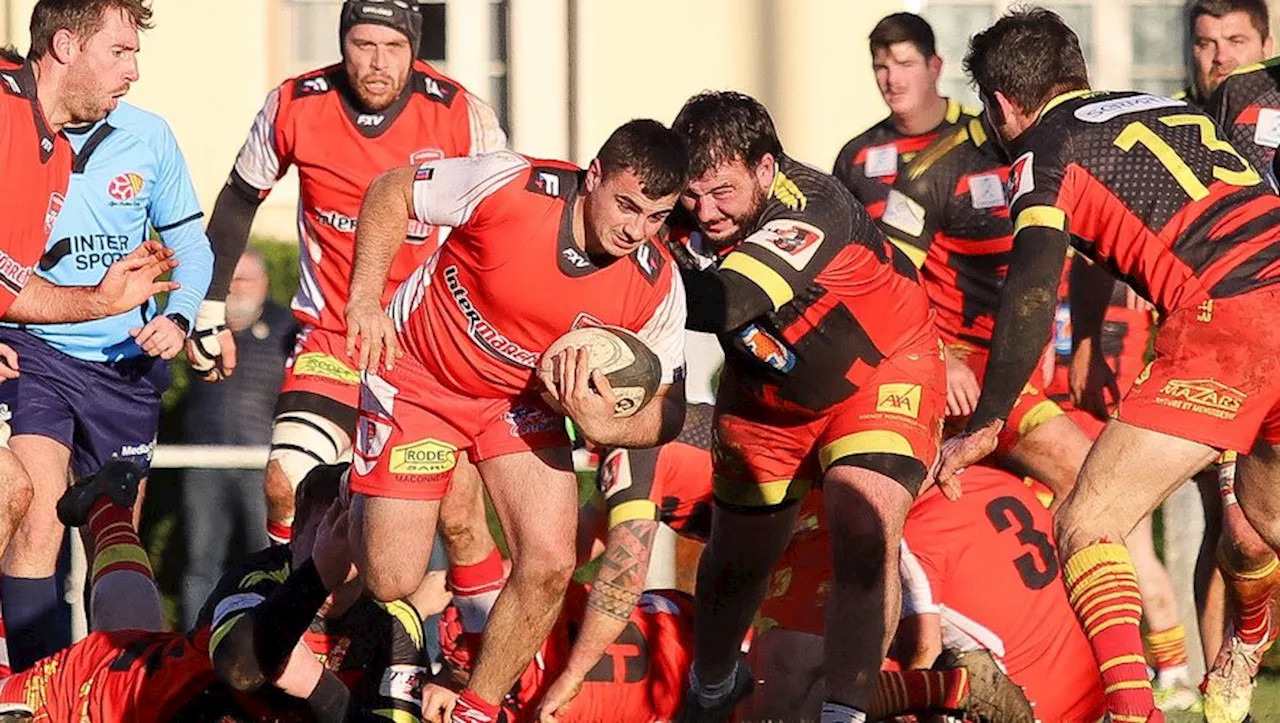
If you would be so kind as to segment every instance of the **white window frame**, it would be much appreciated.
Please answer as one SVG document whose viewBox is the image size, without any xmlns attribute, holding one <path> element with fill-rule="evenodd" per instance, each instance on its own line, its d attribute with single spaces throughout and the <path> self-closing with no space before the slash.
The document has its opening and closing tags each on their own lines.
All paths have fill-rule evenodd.
<svg viewBox="0 0 1280 723">
<path fill-rule="evenodd" d="M 1087 58 L 1092 86 L 1100 89 L 1127 90 L 1134 87 L 1131 22 L 1131 8 L 1135 6 L 1166 6 L 1182 8 L 1185 4 L 1180 0 L 1045 0 L 1055 6 L 1068 5 L 1090 6 L 1092 10 L 1091 18 L 1092 58 Z M 906 0 L 904 4 L 908 11 L 923 14 L 927 19 L 929 5 L 935 3 L 950 6 L 968 5 L 994 7 L 996 18 L 1022 0 L 946 0 L 942 3 L 935 0 Z M 962 73 L 960 59 L 951 59 L 943 75 L 951 80 Z M 1186 48 L 1178 57 L 1179 79 L 1185 82 L 1187 74 Z M 1179 38 L 1185 43 L 1185 29 L 1179 28 Z"/>
</svg>

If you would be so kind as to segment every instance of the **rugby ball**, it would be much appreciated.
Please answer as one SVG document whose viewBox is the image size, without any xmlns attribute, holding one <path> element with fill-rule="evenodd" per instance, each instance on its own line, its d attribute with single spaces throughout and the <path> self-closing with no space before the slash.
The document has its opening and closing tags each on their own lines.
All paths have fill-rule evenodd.
<svg viewBox="0 0 1280 723">
<path fill-rule="evenodd" d="M 540 372 L 554 372 L 552 365 L 561 351 L 571 348 L 587 348 L 589 356 L 589 368 L 602 372 L 609 382 L 616 398 L 614 416 L 621 418 L 629 417 L 644 407 L 655 395 L 661 380 L 661 363 L 656 354 L 635 334 L 622 328 L 605 326 L 592 326 L 572 330 L 554 341 L 543 354 L 540 361 Z"/>
</svg>

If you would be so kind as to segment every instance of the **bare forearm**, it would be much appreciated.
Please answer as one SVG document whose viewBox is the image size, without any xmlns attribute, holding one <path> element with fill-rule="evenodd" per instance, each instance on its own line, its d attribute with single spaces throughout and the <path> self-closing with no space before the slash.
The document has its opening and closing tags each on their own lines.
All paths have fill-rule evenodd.
<svg viewBox="0 0 1280 723">
<path fill-rule="evenodd" d="M 361 209 L 357 225 L 354 263 L 352 274 L 350 298 L 352 302 L 363 300 L 380 301 L 392 263 L 404 240 L 413 210 L 412 196 L 413 168 L 399 168 L 382 174 L 369 187 Z"/>
<path fill-rule="evenodd" d="M 622 634 L 642 593 L 648 570 L 654 535 L 658 526 L 657 521 L 641 519 L 624 522 L 609 530 L 600 571 L 589 595 L 584 621 L 564 673 L 580 681 L 600 661 L 607 649 Z"/>
<path fill-rule="evenodd" d="M 303 642 L 299 641 L 292 650 L 289 658 L 282 672 L 274 682 L 275 686 L 284 692 L 295 697 L 305 699 L 311 694 L 325 668 L 311 651 L 307 648 Z"/>
<path fill-rule="evenodd" d="M 3 316 L 4 321 L 19 323 L 70 323 L 94 320 L 108 316 L 108 303 L 94 287 L 75 287 L 57 286 L 33 274 L 22 291 Z"/>
</svg>

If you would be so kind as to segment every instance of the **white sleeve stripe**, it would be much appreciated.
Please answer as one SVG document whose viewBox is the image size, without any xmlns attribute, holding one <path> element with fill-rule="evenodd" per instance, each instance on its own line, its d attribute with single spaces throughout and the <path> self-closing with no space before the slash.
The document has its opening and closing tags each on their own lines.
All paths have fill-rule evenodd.
<svg viewBox="0 0 1280 723">
<path fill-rule="evenodd" d="M 467 91 L 464 96 L 467 103 L 470 136 L 469 143 L 469 156 L 503 149 L 507 147 L 508 140 L 497 117 L 496 113 L 490 105 Z"/>
<path fill-rule="evenodd" d="M 459 227 L 468 222 L 481 202 L 520 175 L 530 164 L 525 158 L 509 151 L 499 151 L 482 155 L 438 160 L 423 164 L 413 188 L 414 214 L 417 220 L 439 226 Z"/>
<path fill-rule="evenodd" d="M 649 319 L 640 329 L 637 334 L 658 356 L 662 366 L 662 384 L 674 383 L 677 370 L 685 365 L 685 330 L 687 311 L 685 293 L 679 272 L 673 267 L 670 271 L 670 280 L 667 292 Z"/>
<path fill-rule="evenodd" d="M 255 118 L 248 135 L 237 156 L 234 168 L 237 174 L 248 184 L 261 191 L 271 190 L 280 176 L 280 160 L 275 147 L 275 123 L 278 112 L 280 88 L 276 88 L 269 93 L 263 106 Z"/>
</svg>

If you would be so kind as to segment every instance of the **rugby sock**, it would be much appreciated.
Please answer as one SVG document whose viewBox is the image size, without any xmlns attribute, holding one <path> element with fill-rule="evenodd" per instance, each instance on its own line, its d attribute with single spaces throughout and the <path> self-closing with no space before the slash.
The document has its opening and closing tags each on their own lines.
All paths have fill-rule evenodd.
<svg viewBox="0 0 1280 723">
<path fill-rule="evenodd" d="M 1258 645 L 1267 639 L 1272 627 L 1271 608 L 1272 597 L 1280 582 L 1280 561 L 1273 555 L 1260 567 L 1247 571 L 1236 571 L 1231 568 L 1224 556 L 1219 555 L 1219 564 L 1228 588 L 1237 603 L 1234 623 L 1236 636 L 1247 645 Z"/>
<path fill-rule="evenodd" d="M 867 719 L 867 714 L 853 707 L 827 700 L 823 705 L 820 719 L 820 723 L 865 723 Z"/>
<path fill-rule="evenodd" d="M 873 720 L 895 717 L 909 713 L 920 713 L 939 709 L 958 710 L 969 692 L 970 684 L 968 669 L 960 668 L 939 671 L 923 670 L 882 671 L 867 716 Z"/>
<path fill-rule="evenodd" d="M 96 500 L 89 514 L 87 527 L 92 537 L 94 554 L 91 579 L 95 587 L 105 575 L 116 571 L 129 570 L 154 580 L 148 556 L 133 525 L 131 509 L 116 504 L 104 495 Z"/>
<path fill-rule="evenodd" d="M 501 705 L 488 703 L 469 689 L 466 689 L 457 700 L 449 723 L 492 723 L 498 720 Z"/>
<path fill-rule="evenodd" d="M 495 546 L 490 554 L 480 562 L 470 565 L 449 567 L 446 578 L 447 587 L 453 594 L 452 604 L 456 607 L 461 617 L 462 626 L 465 633 L 482 633 L 495 602 L 505 584 L 504 569 L 500 552 Z"/>
<path fill-rule="evenodd" d="M 1143 651 L 1140 627 L 1142 604 L 1135 573 L 1127 549 L 1122 545 L 1100 539 L 1081 549 L 1066 562 L 1064 576 L 1070 602 L 1079 619 L 1099 665 L 1107 707 L 1115 723 L 1144 723 L 1156 709 Z"/>
<path fill-rule="evenodd" d="M 25 671 L 42 658 L 53 654 L 71 645 L 70 626 L 61 613 L 56 577 L 52 576 L 40 578 L 25 578 L 0 576 L 0 603 L 3 607 L 9 638 L 10 665 L 17 672 Z"/>
<path fill-rule="evenodd" d="M 1187 668 L 1188 662 L 1185 629 L 1181 624 L 1164 630 L 1147 632 L 1144 637 L 1147 649 L 1154 659 L 1156 670 L 1161 673 L 1165 671 L 1176 671 Z M 1161 676 L 1162 680 L 1169 676 Z"/>
<path fill-rule="evenodd" d="M 267 523 L 267 532 L 270 543 L 275 546 L 288 544 L 292 538 L 292 528 L 291 523 L 284 523 L 268 520 Z"/>
</svg>

